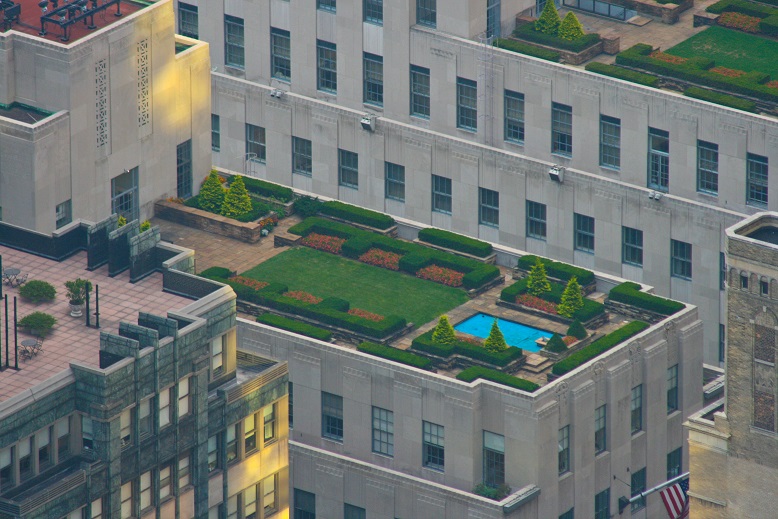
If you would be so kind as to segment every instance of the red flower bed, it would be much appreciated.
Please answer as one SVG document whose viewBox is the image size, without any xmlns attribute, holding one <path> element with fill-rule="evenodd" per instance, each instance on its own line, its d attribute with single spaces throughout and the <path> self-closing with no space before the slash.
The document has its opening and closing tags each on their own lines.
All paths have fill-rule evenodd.
<svg viewBox="0 0 778 519">
<path fill-rule="evenodd" d="M 739 30 L 750 33 L 755 34 L 760 32 L 759 24 L 761 20 L 759 18 L 734 12 L 723 12 L 717 20 L 718 25 Z"/>
<path fill-rule="evenodd" d="M 302 291 L 290 291 L 283 294 L 283 295 L 306 303 L 313 304 L 317 304 L 322 301 L 322 298 L 318 297 L 306 292 Z"/>
<path fill-rule="evenodd" d="M 579 339 L 574 336 L 564 336 L 563 339 L 564 344 L 569 347 L 572 344 L 578 341 Z"/>
<path fill-rule="evenodd" d="M 342 238 L 314 233 L 309 233 L 301 242 L 302 244 L 312 248 L 340 255 L 342 246 L 346 239 Z"/>
<path fill-rule="evenodd" d="M 556 305 L 535 296 L 527 294 L 523 294 L 516 297 L 516 303 L 537 310 L 556 315 L 557 313 Z"/>
<path fill-rule="evenodd" d="M 650 57 L 669 63 L 676 64 L 680 64 L 684 63 L 688 60 L 685 58 L 672 55 L 659 51 L 655 51 L 650 54 Z"/>
<path fill-rule="evenodd" d="M 475 337 L 468 335 L 460 334 L 456 334 L 456 339 L 460 341 L 474 345 L 483 347 L 483 341 Z"/>
<path fill-rule="evenodd" d="M 274 213 L 272 215 L 262 219 L 259 222 L 260 228 L 263 229 L 269 225 L 273 225 L 273 226 L 277 225 L 279 220 L 277 215 Z"/>
<path fill-rule="evenodd" d="M 435 265 L 431 265 L 421 269 L 416 272 L 417 277 L 437 282 L 454 287 L 458 287 L 462 285 L 463 273 L 450 269 Z"/>
<path fill-rule="evenodd" d="M 720 75 L 727 77 L 739 77 L 745 74 L 744 71 L 717 66 L 709 70 Z"/>
<path fill-rule="evenodd" d="M 356 316 L 372 321 L 379 322 L 386 318 L 382 315 L 377 314 L 361 309 L 353 308 L 348 310 L 348 314 Z"/>
<path fill-rule="evenodd" d="M 375 248 L 372 248 L 359 257 L 359 260 L 366 263 L 395 271 L 399 271 L 399 263 L 401 255 Z"/>
<path fill-rule="evenodd" d="M 230 280 L 257 290 L 259 290 L 265 287 L 270 283 L 267 282 L 259 281 L 249 278 L 241 276 L 235 276 L 230 278 Z"/>
<path fill-rule="evenodd" d="M 766 82 L 766 86 L 771 87 L 769 88 L 774 88 L 778 89 L 778 80 L 773 80 L 767 83 Z"/>
</svg>

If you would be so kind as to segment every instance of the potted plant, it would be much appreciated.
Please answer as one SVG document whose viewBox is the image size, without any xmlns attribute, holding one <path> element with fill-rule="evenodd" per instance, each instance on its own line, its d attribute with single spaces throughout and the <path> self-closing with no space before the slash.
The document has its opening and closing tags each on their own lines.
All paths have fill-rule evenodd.
<svg viewBox="0 0 778 519">
<path fill-rule="evenodd" d="M 92 292 L 92 283 L 88 280 L 77 278 L 77 279 L 65 282 L 65 285 L 70 306 L 70 315 L 74 317 L 78 317 L 82 316 L 84 305 L 87 293 Z"/>
</svg>

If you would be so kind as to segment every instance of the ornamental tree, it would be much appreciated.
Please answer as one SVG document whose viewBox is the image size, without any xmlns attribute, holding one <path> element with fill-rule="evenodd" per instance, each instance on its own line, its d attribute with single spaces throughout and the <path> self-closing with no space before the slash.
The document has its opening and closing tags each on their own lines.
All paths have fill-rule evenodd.
<svg viewBox="0 0 778 519">
<path fill-rule="evenodd" d="M 246 214 L 252 210 L 251 199 L 245 186 L 242 176 L 236 175 L 231 184 L 224 198 L 220 214 L 227 217 L 236 218 Z"/>
<path fill-rule="evenodd" d="M 558 32 L 561 21 L 560 17 L 553 0 L 547 0 L 540 16 L 535 22 L 535 30 L 547 34 L 556 36 Z"/>
<path fill-rule="evenodd" d="M 558 31 L 558 36 L 563 39 L 571 41 L 577 40 L 585 35 L 583 27 L 575 14 L 571 11 L 566 14 L 566 15 L 559 26 Z"/>
<path fill-rule="evenodd" d="M 572 276 L 569 281 L 561 297 L 560 303 L 557 307 L 557 311 L 559 315 L 570 318 L 581 308 L 583 307 L 583 298 L 581 288 L 577 280 L 576 276 Z"/>
<path fill-rule="evenodd" d="M 545 266 L 540 257 L 536 257 L 536 264 L 530 269 L 527 282 L 527 287 L 530 294 L 539 297 L 543 294 L 551 290 L 551 286 L 547 278 Z"/>
<path fill-rule="evenodd" d="M 452 344 L 456 339 L 455 331 L 448 319 L 447 315 L 441 315 L 432 335 L 432 341 L 436 343 L 445 344 Z"/>
<path fill-rule="evenodd" d="M 586 330 L 580 321 L 576 319 L 569 327 L 567 331 L 567 335 L 575 337 L 580 340 L 585 338 L 589 335 Z"/>
<path fill-rule="evenodd" d="M 490 332 L 484 343 L 484 347 L 491 353 L 498 353 L 508 348 L 508 346 L 496 320 L 496 318 L 493 322 Z"/>
<path fill-rule="evenodd" d="M 547 343 L 545 347 L 546 350 L 555 353 L 561 353 L 566 351 L 567 347 L 565 343 L 558 333 L 554 333 Z"/>
<path fill-rule="evenodd" d="M 198 204 L 201 209 L 217 214 L 221 212 L 222 205 L 225 198 L 225 192 L 216 172 L 212 171 L 208 176 L 202 185 L 199 193 Z"/>
</svg>

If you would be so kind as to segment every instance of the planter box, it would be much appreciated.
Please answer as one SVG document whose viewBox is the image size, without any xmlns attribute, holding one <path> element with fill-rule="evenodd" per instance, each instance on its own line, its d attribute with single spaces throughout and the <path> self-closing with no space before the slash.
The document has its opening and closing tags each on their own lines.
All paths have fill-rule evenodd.
<svg viewBox="0 0 778 519">
<path fill-rule="evenodd" d="M 505 280 L 504 276 L 501 274 L 496 278 L 478 288 L 472 289 L 467 290 L 468 297 L 472 299 L 480 295 L 494 287 L 504 284 Z"/>
<path fill-rule="evenodd" d="M 427 247 L 450 253 L 456 255 L 484 263 L 494 265 L 496 262 L 496 254 L 495 252 L 485 257 L 480 257 L 452 249 L 446 248 L 441 246 L 417 239 L 414 239 L 413 242 Z"/>
<path fill-rule="evenodd" d="M 291 234 L 284 231 L 281 231 L 274 234 L 274 247 L 293 246 L 297 245 L 303 238 L 302 236 L 298 235 Z"/>
<path fill-rule="evenodd" d="M 545 318 L 552 321 L 567 325 L 572 324 L 573 320 L 557 315 L 544 312 L 515 303 L 510 303 L 499 298 L 495 304 L 518 311 Z M 608 321 L 608 317 L 607 312 L 604 312 L 588 321 L 582 323 L 585 328 L 590 329 L 597 329 Z"/>
<path fill-rule="evenodd" d="M 640 308 L 620 302 L 613 301 L 608 298 L 605 302 L 606 308 L 614 312 L 632 319 L 644 321 L 653 324 L 665 319 L 669 316 Z"/>
<path fill-rule="evenodd" d="M 513 267 L 512 276 L 515 280 L 522 279 L 528 276 L 529 271 L 517 267 Z M 595 280 L 590 283 L 586 285 L 580 285 L 582 290 L 583 295 L 586 296 L 596 291 L 596 277 Z M 554 277 L 550 275 L 547 275 L 547 279 L 551 282 L 554 282 L 563 286 L 567 286 L 567 281 Z"/>
<path fill-rule="evenodd" d="M 510 374 L 517 373 L 526 360 L 526 355 L 523 355 L 517 359 L 502 367 L 458 354 L 454 354 L 448 357 L 442 357 L 423 351 L 417 350 L 411 347 L 408 351 L 431 360 L 435 368 L 450 371 L 454 369 L 464 369 L 474 366 L 480 366 Z"/>
<path fill-rule="evenodd" d="M 602 334 L 594 333 L 590 333 L 590 335 L 583 339 L 576 342 L 563 353 L 556 353 L 547 351 L 544 349 L 537 352 L 540 355 L 551 360 L 555 363 L 565 358 L 571 354 L 590 344 L 594 340 L 602 336 Z"/>
<path fill-rule="evenodd" d="M 155 216 L 191 227 L 195 228 L 248 243 L 257 243 L 261 237 L 261 225 L 257 222 L 251 222 L 245 223 L 181 204 L 160 200 L 155 203 Z"/>
<path fill-rule="evenodd" d="M 332 220 L 341 223 L 355 227 L 360 229 L 369 231 L 388 236 L 394 238 L 398 238 L 398 229 L 397 224 L 391 227 L 383 230 L 361 224 L 339 218 L 323 214 L 319 214 L 318 216 Z"/>
<path fill-rule="evenodd" d="M 250 194 L 255 197 L 272 206 L 275 210 L 279 212 L 279 216 L 283 217 L 287 217 L 294 214 L 294 200 L 286 203 L 281 202 L 275 199 L 269 198 L 259 195 L 255 193 Z"/>
<path fill-rule="evenodd" d="M 508 39 L 512 39 L 519 42 L 540 48 L 558 52 L 561 56 L 561 62 L 575 65 L 579 65 L 584 63 L 603 53 L 605 44 L 602 39 L 591 46 L 577 53 L 572 51 L 544 45 L 528 40 L 523 39 L 513 36 L 509 36 Z M 608 48 L 612 50 L 612 42 Z"/>
</svg>

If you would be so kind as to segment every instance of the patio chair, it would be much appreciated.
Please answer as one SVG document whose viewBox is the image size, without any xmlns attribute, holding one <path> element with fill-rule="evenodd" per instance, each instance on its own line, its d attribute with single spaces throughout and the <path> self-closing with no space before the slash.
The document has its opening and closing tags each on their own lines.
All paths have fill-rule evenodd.
<svg viewBox="0 0 778 519">
<path fill-rule="evenodd" d="M 26 283 L 29 273 L 24 273 L 26 274 L 21 274 L 16 277 L 13 281 L 12 286 L 14 287 L 18 287 L 25 283 Z"/>
</svg>

